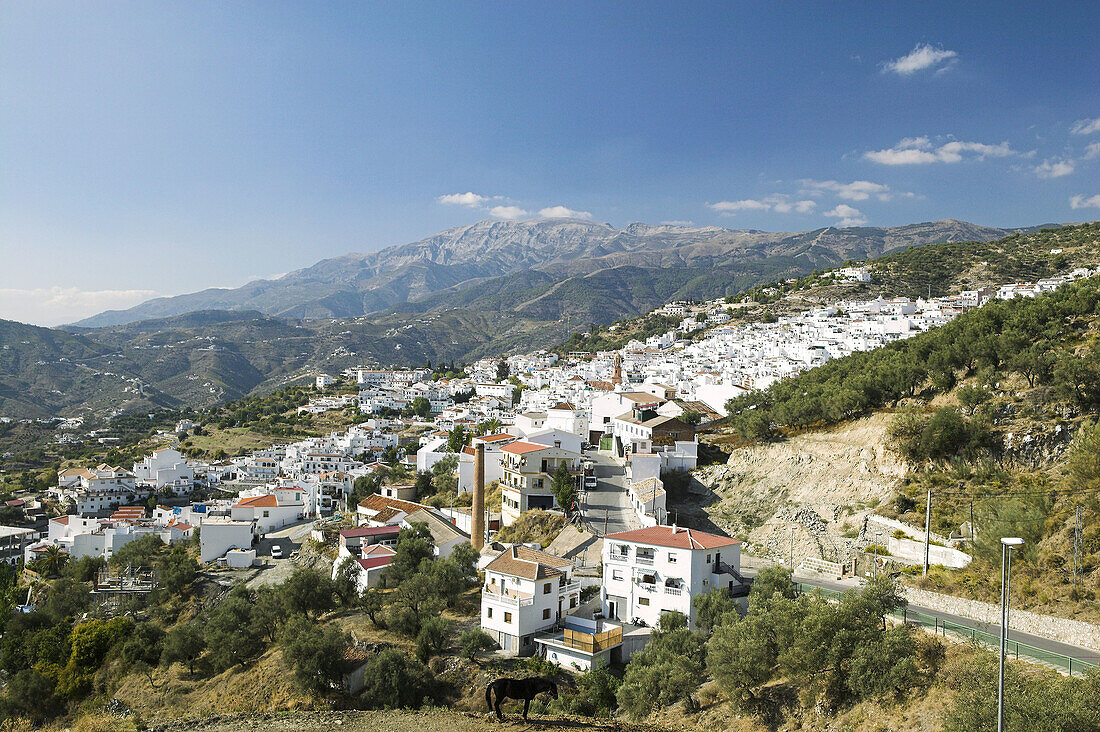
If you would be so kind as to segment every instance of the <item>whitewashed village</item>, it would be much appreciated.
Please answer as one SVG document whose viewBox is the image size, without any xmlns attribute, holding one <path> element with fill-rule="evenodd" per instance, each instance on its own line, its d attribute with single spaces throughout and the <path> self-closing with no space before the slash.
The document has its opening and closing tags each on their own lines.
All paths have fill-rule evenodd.
<svg viewBox="0 0 1100 732">
<path fill-rule="evenodd" d="M 1083 269 L 1058 278 L 928 299 L 845 300 L 766 323 L 732 324 L 728 302 L 670 303 L 656 312 L 681 319 L 677 328 L 610 352 L 557 354 L 544 351 L 473 363 L 460 378 L 431 380 L 431 369 L 353 368 L 312 377 L 317 396 L 298 410 L 313 414 L 354 407 L 363 421 L 345 431 L 283 444 L 218 461 L 191 460 L 170 443 L 131 465 L 90 465 L 62 470 L 41 500 L 21 506 L 29 514 L 57 506 L 44 531 L 0 526 L 0 558 L 12 565 L 57 549 L 73 558 L 110 557 L 131 541 L 153 534 L 169 545 L 191 541 L 198 533 L 199 561 L 210 567 L 245 569 L 290 562 L 304 541 L 335 548 L 332 576 L 350 566 L 362 591 L 375 586 L 393 558 L 400 531 L 419 525 L 428 530 L 435 558 L 446 558 L 461 545 L 477 549 L 482 586 L 480 624 L 502 654 L 540 657 L 565 669 L 581 671 L 625 661 L 644 646 L 664 611 L 678 611 L 694 624 L 693 598 L 717 589 L 739 598 L 747 595 L 739 538 L 678 525 L 675 508 L 667 503 L 665 481 L 695 471 L 699 453 L 697 429 L 725 418 L 727 401 L 851 353 L 874 349 L 939 326 L 993 299 L 1031 297 L 1094 273 Z M 561 514 L 567 526 L 550 544 L 500 542 L 496 535 L 534 511 Z M 443 506 L 418 502 L 417 475 L 444 476 L 460 498 Z M 839 576 L 847 568 L 813 557 L 800 557 L 802 568 Z M 838 281 L 868 282 L 869 272 L 856 266 L 835 271 Z M 945 563 L 966 561 L 964 554 L 937 547 Z M 210 496 L 201 502 L 185 500 L 198 485 Z M 356 494 L 365 478 L 377 489 L 368 496 Z M 357 394 L 335 394 L 339 384 L 354 384 Z"/>
</svg>

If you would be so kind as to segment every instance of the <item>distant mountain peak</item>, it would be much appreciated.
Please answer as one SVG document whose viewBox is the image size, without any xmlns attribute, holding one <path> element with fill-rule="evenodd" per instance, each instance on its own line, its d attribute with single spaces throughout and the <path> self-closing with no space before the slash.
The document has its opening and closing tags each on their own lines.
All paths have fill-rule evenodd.
<svg viewBox="0 0 1100 732">
<path fill-rule="evenodd" d="M 814 258 L 828 265 L 831 251 L 841 260 L 876 255 L 899 247 L 969 239 L 992 240 L 1009 232 L 950 219 L 898 227 L 826 228 L 808 232 L 785 233 L 635 222 L 620 229 L 603 222 L 572 218 L 548 218 L 509 221 L 492 219 L 450 228 L 424 239 L 367 253 L 351 253 L 321 261 L 275 280 L 258 280 L 232 290 L 216 289 L 148 301 L 126 311 L 108 311 L 79 322 L 78 327 L 104 327 L 146 319 L 170 317 L 201 310 L 256 310 L 266 315 L 300 318 L 354 317 L 429 298 L 441 292 L 472 287 L 489 279 L 529 272 L 536 278 L 558 278 L 624 267 L 676 269 L 699 264 L 710 267 L 740 267 L 762 256 L 786 255 L 806 259 L 805 246 L 811 239 L 815 248 Z"/>
</svg>

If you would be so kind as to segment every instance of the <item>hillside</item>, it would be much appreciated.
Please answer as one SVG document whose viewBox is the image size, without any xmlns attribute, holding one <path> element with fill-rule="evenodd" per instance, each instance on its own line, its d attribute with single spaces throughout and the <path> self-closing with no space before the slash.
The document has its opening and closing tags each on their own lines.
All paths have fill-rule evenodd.
<svg viewBox="0 0 1100 732">
<path fill-rule="evenodd" d="M 716 523 L 746 531 L 759 550 L 781 559 L 789 550 L 791 526 L 795 526 L 796 556 L 819 556 L 838 561 L 860 554 L 868 542 L 859 530 L 866 510 L 918 527 L 923 526 L 925 492 L 932 491 L 932 530 L 938 534 L 968 536 L 972 520 L 978 534 L 965 545 L 975 560 L 964 570 L 934 570 L 921 586 L 986 601 L 996 601 L 1000 536 L 1023 536 L 1028 542 L 1020 552 L 1020 584 L 1012 590 L 1018 607 L 1094 621 L 1100 620 L 1095 603 L 1100 564 L 1100 430 L 1096 426 L 1100 410 L 1100 278 L 1091 278 L 1036 298 L 997 301 L 965 314 L 945 326 L 888 347 L 840 359 L 731 402 L 731 426 L 710 441 L 733 446 L 727 465 L 703 473 L 703 482 L 714 491 L 705 509 Z M 1074 560 L 1078 506 L 1082 517 L 1079 550 Z"/>
<path fill-rule="evenodd" d="M 0 416 L 29 417 L 187 407 L 198 409 L 284 385 L 318 370 L 337 370 L 356 365 L 409 365 L 470 360 L 564 344 L 568 350 L 592 350 L 620 345 L 630 336 L 673 326 L 661 319 L 640 320 L 612 335 L 606 325 L 636 316 L 675 298 L 749 294 L 764 305 L 738 308 L 735 318 L 761 318 L 764 309 L 805 308 L 816 302 L 859 294 L 901 294 L 927 288 L 928 271 L 947 271 L 934 287 L 952 289 L 1002 282 L 1008 274 L 1045 273 L 1100 260 L 1096 223 L 1014 235 L 991 242 L 950 243 L 915 246 L 869 262 L 880 284 L 844 288 L 813 274 L 812 256 L 771 256 L 788 245 L 763 248 L 762 260 L 737 264 L 654 268 L 627 265 L 559 278 L 539 268 L 481 281 L 477 287 L 447 290 L 387 312 L 353 318 L 295 319 L 248 311 L 203 311 L 94 329 L 53 330 L 7 323 L 0 360 Z M 816 247 L 816 239 L 829 238 L 832 248 L 854 256 L 867 245 L 868 230 L 832 229 L 811 238 L 797 234 L 798 247 Z M 718 232 L 714 243 L 670 246 L 647 257 L 679 257 L 698 264 L 708 247 L 722 249 Z M 943 230 L 916 224 L 903 233 L 880 228 L 873 247 L 882 248 Z M 552 265 L 569 272 L 592 258 Z M 779 296 L 762 297 L 761 286 L 771 281 Z M 593 332 L 592 337 L 569 336 L 584 328 Z M 723 249 L 722 262 L 735 256 Z"/>
<path fill-rule="evenodd" d="M 583 308 L 594 292 L 604 289 L 598 281 L 585 288 L 584 276 L 624 267 L 636 268 L 647 276 L 628 280 L 611 299 L 626 303 L 632 299 L 659 304 L 646 296 L 646 278 L 659 301 L 686 287 L 685 294 L 727 294 L 767 277 L 799 275 L 852 258 L 873 257 L 900 248 L 952 241 L 993 240 L 1010 232 L 951 220 L 888 228 L 831 228 L 794 234 L 634 224 L 620 230 L 605 224 L 569 219 L 545 219 L 532 221 L 487 221 L 447 230 L 427 239 L 366 254 L 350 254 L 326 260 L 273 281 L 261 280 L 233 290 L 215 289 L 174 297 L 155 299 L 125 311 L 106 312 L 77 323 L 83 327 L 101 327 L 204 310 L 256 310 L 268 315 L 307 319 L 356 317 L 427 299 L 431 301 L 415 310 L 457 306 L 469 295 L 461 292 L 476 286 L 476 295 L 512 291 L 518 299 L 505 298 L 498 307 L 512 307 L 525 296 L 515 285 L 527 290 L 572 279 L 578 283 L 556 295 L 570 302 L 556 317 L 573 307 Z M 705 281 L 712 268 L 730 268 L 719 283 Z M 638 313 L 629 304 L 612 314 L 616 317 Z M 666 283 L 668 270 L 691 270 Z M 530 313 L 546 320 L 547 310 Z M 452 290 L 441 300 L 436 293 Z"/>
</svg>

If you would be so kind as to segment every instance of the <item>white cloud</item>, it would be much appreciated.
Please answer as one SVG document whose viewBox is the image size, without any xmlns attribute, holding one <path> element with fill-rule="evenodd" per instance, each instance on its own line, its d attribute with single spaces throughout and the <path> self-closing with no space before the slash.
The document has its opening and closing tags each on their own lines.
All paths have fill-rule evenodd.
<svg viewBox="0 0 1100 732">
<path fill-rule="evenodd" d="M 1088 145 L 1085 150 L 1084 159 L 1091 160 L 1100 157 L 1100 142 L 1096 142 Z"/>
<path fill-rule="evenodd" d="M 864 157 L 870 161 L 886 165 L 901 165 L 943 163 L 956 163 L 968 158 L 983 160 L 987 157 L 1006 157 L 1017 154 L 1007 142 L 993 145 L 983 143 L 952 140 L 936 147 L 927 137 L 904 138 L 892 148 L 864 153 Z"/>
<path fill-rule="evenodd" d="M 1071 133 L 1079 135 L 1085 135 L 1100 132 L 1100 117 L 1093 119 L 1084 119 L 1076 121 L 1070 128 Z"/>
<path fill-rule="evenodd" d="M 443 195 L 438 197 L 437 201 L 442 204 L 449 205 L 459 205 L 474 208 L 479 208 L 489 201 L 489 197 L 479 195 L 472 192 L 459 193 Z"/>
<path fill-rule="evenodd" d="M 744 199 L 736 201 L 722 201 L 706 205 L 712 210 L 725 215 L 731 215 L 740 211 L 774 211 L 778 213 L 798 213 L 802 214 L 811 213 L 817 205 L 813 200 L 791 200 L 788 196 L 781 194 L 775 194 L 762 199 Z"/>
<path fill-rule="evenodd" d="M 844 183 L 834 180 L 818 181 L 810 179 L 799 181 L 805 191 L 811 195 L 827 192 L 833 193 L 842 200 L 859 201 L 867 200 L 873 195 L 881 201 L 887 201 L 891 199 L 892 193 L 887 185 L 861 180 Z"/>
<path fill-rule="evenodd" d="M 840 204 L 828 211 L 824 212 L 824 215 L 829 217 L 838 218 L 837 226 L 842 227 L 852 227 L 865 225 L 867 221 L 862 212 L 855 208 L 846 204 Z"/>
<path fill-rule="evenodd" d="M 1059 160 L 1055 161 L 1045 160 L 1039 165 L 1035 166 L 1033 170 L 1039 178 L 1048 179 L 1060 177 L 1068 175 L 1074 172 L 1074 165 L 1073 161 L 1067 160 Z"/>
<path fill-rule="evenodd" d="M 883 70 L 905 76 L 910 75 L 919 71 L 939 66 L 941 72 L 952 66 L 959 56 L 956 52 L 927 44 L 917 44 L 909 54 L 893 60 L 883 63 Z"/>
<path fill-rule="evenodd" d="M 1070 205 L 1072 209 L 1091 208 L 1100 208 L 1100 193 L 1087 198 L 1082 195 L 1075 195 L 1070 198 Z"/>
<path fill-rule="evenodd" d="M 561 205 L 539 209 L 539 215 L 544 218 L 567 218 L 588 219 L 592 218 L 592 214 L 586 211 L 574 210 Z"/>
<path fill-rule="evenodd" d="M 739 211 L 754 210 L 770 210 L 770 205 L 764 201 L 749 199 L 734 201 L 721 201 L 711 204 L 707 204 L 710 209 L 723 214 L 731 214 Z"/>
<path fill-rule="evenodd" d="M 500 205 L 494 207 L 489 210 L 490 215 L 496 218 L 511 220 L 522 218 L 530 214 L 526 211 L 518 206 L 504 205 Z"/>
<path fill-rule="evenodd" d="M 21 289 L 11 288 L 0 288 L 0 317 L 38 325 L 52 326 L 76 321 L 107 310 L 129 308 L 156 296 L 157 292 L 150 290 L 80 290 L 74 287 L 66 288 L 57 286 L 49 288 Z"/>
</svg>

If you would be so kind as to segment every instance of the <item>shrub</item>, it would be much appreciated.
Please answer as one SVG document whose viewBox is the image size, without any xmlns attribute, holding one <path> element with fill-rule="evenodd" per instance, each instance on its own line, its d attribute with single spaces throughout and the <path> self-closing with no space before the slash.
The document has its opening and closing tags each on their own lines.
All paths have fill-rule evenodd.
<svg viewBox="0 0 1100 732">
<path fill-rule="evenodd" d="M 424 662 L 433 655 L 440 655 L 450 644 L 454 630 L 454 625 L 452 621 L 443 617 L 435 616 L 423 621 L 416 638 L 416 649 L 417 657 Z"/>
<path fill-rule="evenodd" d="M 359 701 L 364 709 L 389 709 L 418 707 L 424 698 L 434 696 L 434 680 L 428 668 L 420 661 L 396 649 L 387 649 L 374 656 L 367 664 L 363 674 L 364 687 L 359 695 Z"/>
<path fill-rule="evenodd" d="M 460 636 L 459 641 L 460 654 L 471 661 L 476 659 L 479 654 L 496 648 L 497 644 L 490 635 L 479 629 L 474 628 L 466 631 Z"/>
</svg>

